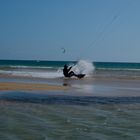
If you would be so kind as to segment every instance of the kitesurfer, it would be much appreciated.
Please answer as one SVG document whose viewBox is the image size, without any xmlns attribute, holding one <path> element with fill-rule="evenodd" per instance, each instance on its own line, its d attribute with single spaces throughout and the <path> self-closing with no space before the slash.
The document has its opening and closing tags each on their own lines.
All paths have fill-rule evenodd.
<svg viewBox="0 0 140 140">
<path fill-rule="evenodd" d="M 72 71 L 70 71 L 72 67 L 72 66 L 68 68 L 68 67 L 69 66 L 65 65 L 64 64 L 63 73 L 65 77 L 69 77 L 69 78 L 73 76 L 77 76 L 76 77 L 78 76 Z"/>
<path fill-rule="evenodd" d="M 86 75 L 84 74 L 76 74 L 72 71 L 71 70 L 72 66 L 70 67 L 69 67 L 66 65 L 64 65 L 63 72 L 64 76 L 69 78 L 73 76 L 74 76 L 78 78 L 82 78 Z"/>
</svg>

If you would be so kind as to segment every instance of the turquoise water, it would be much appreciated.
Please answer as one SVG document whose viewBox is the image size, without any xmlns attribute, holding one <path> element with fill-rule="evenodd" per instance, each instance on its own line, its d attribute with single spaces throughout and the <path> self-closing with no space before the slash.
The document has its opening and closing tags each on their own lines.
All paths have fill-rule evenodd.
<svg viewBox="0 0 140 140">
<path fill-rule="evenodd" d="M 66 64 L 69 64 L 74 63 L 75 65 L 76 61 L 47 61 L 31 60 L 0 60 L 0 67 L 21 66 L 30 66 L 47 67 L 45 68 L 50 67 L 63 67 L 65 63 Z M 112 62 L 93 62 L 93 64 L 97 70 L 100 69 L 119 70 L 140 70 L 140 63 L 128 63 Z"/>
<path fill-rule="evenodd" d="M 17 76 L 31 77 L 46 78 L 61 78 L 63 77 L 63 73 L 62 71 L 64 64 L 71 65 L 75 65 L 80 67 L 80 73 L 83 73 L 87 75 L 90 73 L 90 77 L 116 77 L 120 78 L 121 77 L 140 78 L 140 63 L 126 63 L 106 62 L 94 62 L 80 61 L 76 62 L 72 61 L 45 61 L 19 60 L 0 60 L 0 74 L 5 74 Z M 88 69 L 88 73 L 87 71 Z"/>
<path fill-rule="evenodd" d="M 66 64 L 72 63 L 76 63 L 73 61 L 44 61 L 30 60 L 0 60 L 0 66 L 2 67 L 6 67 L 19 66 L 23 66 L 38 67 L 44 67 L 48 68 L 46 67 L 50 67 L 54 68 L 53 67 L 55 68 L 62 67 Z"/>
<path fill-rule="evenodd" d="M 75 61 L 47 61 L 19 60 L 0 60 L 0 74 L 7 74 L 17 76 L 31 77 L 46 78 L 61 78 L 63 77 L 63 73 L 62 71 L 63 67 L 65 64 L 74 66 L 75 65 L 80 68 L 79 72 L 88 75 L 90 75 L 90 77 L 125 77 L 136 78 L 140 78 L 140 63 L 127 63 L 107 62 L 95 62 L 81 61 L 81 60 L 77 62 Z M 88 69 L 88 73 L 87 71 Z"/>
</svg>

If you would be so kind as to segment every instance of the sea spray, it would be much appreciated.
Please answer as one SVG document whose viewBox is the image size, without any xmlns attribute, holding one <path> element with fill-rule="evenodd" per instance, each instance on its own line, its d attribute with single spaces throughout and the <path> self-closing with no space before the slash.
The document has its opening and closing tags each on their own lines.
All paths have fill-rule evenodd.
<svg viewBox="0 0 140 140">
<path fill-rule="evenodd" d="M 72 71 L 73 71 L 77 74 L 86 74 L 87 76 L 92 75 L 95 68 L 94 67 L 92 62 L 85 60 L 80 60 L 72 67 Z"/>
</svg>

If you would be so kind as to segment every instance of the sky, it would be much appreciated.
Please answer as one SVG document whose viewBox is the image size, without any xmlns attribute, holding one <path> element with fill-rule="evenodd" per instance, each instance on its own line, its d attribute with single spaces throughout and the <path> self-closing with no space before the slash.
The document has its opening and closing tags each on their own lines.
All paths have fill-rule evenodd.
<svg viewBox="0 0 140 140">
<path fill-rule="evenodd" d="M 140 0 L 0 0 L 0 59 L 21 60 L 64 60 L 62 61 L 71 60 L 75 60 L 84 59 L 93 61 L 104 62 L 140 62 L 140 10 L 139 6 L 140 4 Z M 65 49 L 65 53 L 63 53 L 63 48 Z"/>
</svg>

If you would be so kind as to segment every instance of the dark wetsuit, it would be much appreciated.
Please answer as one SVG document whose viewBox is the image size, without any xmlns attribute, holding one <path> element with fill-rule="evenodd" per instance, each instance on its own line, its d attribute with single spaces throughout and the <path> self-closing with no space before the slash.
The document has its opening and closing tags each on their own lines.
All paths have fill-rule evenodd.
<svg viewBox="0 0 140 140">
<path fill-rule="evenodd" d="M 67 68 L 69 67 L 66 65 L 64 65 L 63 73 L 65 77 L 67 77 L 78 76 L 72 71 L 70 71 L 72 67 Z"/>
</svg>

